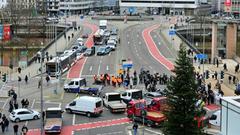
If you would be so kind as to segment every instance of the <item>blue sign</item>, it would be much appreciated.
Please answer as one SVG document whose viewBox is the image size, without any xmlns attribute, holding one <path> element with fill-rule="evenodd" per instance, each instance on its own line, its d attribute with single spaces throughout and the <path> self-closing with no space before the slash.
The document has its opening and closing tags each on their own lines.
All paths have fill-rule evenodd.
<svg viewBox="0 0 240 135">
<path fill-rule="evenodd" d="M 134 13 L 135 12 L 135 8 L 133 7 L 129 7 L 128 9 L 129 13 Z"/>
<path fill-rule="evenodd" d="M 169 35 L 171 36 L 176 35 L 176 30 L 169 30 Z"/>
<path fill-rule="evenodd" d="M 196 55 L 197 59 L 207 59 L 209 57 L 205 54 L 198 54 Z"/>
<path fill-rule="evenodd" d="M 3 25 L 0 25 L 0 40 L 4 39 L 3 38 Z"/>
<path fill-rule="evenodd" d="M 132 68 L 133 66 L 133 65 L 132 61 L 125 61 L 125 63 L 124 61 L 122 65 L 123 69 L 128 68 Z"/>
</svg>

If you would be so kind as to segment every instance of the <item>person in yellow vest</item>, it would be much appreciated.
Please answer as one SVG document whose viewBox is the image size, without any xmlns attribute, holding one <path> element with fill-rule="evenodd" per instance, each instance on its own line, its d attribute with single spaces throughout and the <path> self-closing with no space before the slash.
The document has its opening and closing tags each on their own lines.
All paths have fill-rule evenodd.
<svg viewBox="0 0 240 135">
<path fill-rule="evenodd" d="M 118 86 L 120 87 L 122 83 L 122 80 L 120 76 L 118 76 L 117 79 Z"/>
<path fill-rule="evenodd" d="M 112 87 L 113 85 L 115 88 L 116 83 L 115 85 L 115 77 L 113 75 L 111 79 L 112 83 Z"/>
</svg>

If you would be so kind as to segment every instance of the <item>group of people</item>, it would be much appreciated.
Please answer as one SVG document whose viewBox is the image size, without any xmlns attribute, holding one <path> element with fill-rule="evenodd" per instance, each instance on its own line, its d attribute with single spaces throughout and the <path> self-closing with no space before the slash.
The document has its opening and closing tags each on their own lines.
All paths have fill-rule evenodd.
<svg viewBox="0 0 240 135">
<path fill-rule="evenodd" d="M 22 108 L 28 108 L 29 104 L 29 103 L 28 99 L 23 99 L 21 100 Z"/>
<path fill-rule="evenodd" d="M 42 62 L 41 61 L 41 59 L 43 63 L 46 57 L 47 62 L 48 61 L 53 59 L 53 57 L 51 54 L 50 57 L 48 52 L 45 52 L 45 56 L 44 54 L 43 58 L 41 52 L 38 52 L 35 60 L 35 64 L 38 60 L 38 63 Z"/>
</svg>

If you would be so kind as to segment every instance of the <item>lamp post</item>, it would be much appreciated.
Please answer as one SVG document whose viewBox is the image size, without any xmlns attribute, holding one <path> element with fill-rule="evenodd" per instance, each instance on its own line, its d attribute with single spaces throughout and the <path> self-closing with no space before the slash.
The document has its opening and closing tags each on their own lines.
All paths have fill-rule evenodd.
<svg viewBox="0 0 240 135">
<path fill-rule="evenodd" d="M 40 89 L 40 93 L 41 107 L 41 116 L 43 113 L 43 73 L 42 68 L 43 66 L 42 61 L 43 63 L 42 58 L 44 55 L 42 50 L 41 52 L 41 68 L 40 66 L 41 72 L 41 77 L 40 84 L 41 82 Z M 40 124 L 41 128 L 41 135 L 43 135 L 44 134 L 43 129 L 44 123 L 43 119 L 44 120 L 42 115 L 41 120 L 41 126 Z M 43 42 L 41 42 L 42 47 L 43 46 Z"/>
</svg>

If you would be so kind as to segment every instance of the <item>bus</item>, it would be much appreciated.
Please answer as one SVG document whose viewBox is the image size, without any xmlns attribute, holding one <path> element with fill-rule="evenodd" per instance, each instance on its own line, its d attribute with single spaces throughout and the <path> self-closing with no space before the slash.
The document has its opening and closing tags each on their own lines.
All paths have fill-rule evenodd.
<svg viewBox="0 0 240 135">
<path fill-rule="evenodd" d="M 107 20 L 100 20 L 99 23 L 99 29 L 105 30 L 106 28 L 107 30 Z"/>
<path fill-rule="evenodd" d="M 46 63 L 46 73 L 48 73 L 51 77 L 55 77 L 59 75 L 67 69 L 71 67 L 71 65 L 75 62 L 76 58 L 76 50 L 66 50 L 65 52 L 58 57 L 55 57 L 51 60 Z"/>
<path fill-rule="evenodd" d="M 93 36 L 93 40 L 95 45 L 103 45 L 105 41 L 104 30 L 100 29 L 98 30 L 97 30 L 95 34 Z"/>
</svg>

